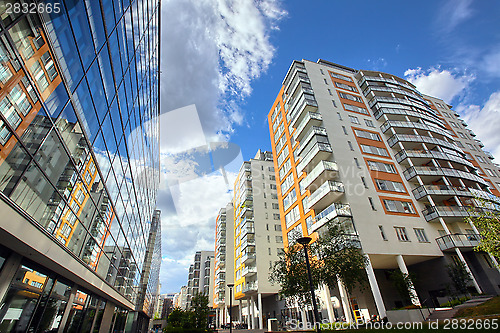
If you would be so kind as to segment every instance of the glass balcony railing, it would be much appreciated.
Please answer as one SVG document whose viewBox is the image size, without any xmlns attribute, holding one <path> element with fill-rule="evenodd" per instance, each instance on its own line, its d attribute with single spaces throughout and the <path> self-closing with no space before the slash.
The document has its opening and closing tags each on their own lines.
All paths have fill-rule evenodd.
<svg viewBox="0 0 500 333">
<path fill-rule="evenodd" d="M 242 263 L 251 262 L 254 260 L 255 260 L 256 256 L 255 252 L 246 252 L 248 253 L 244 253 L 241 257 L 241 261 Z"/>
<path fill-rule="evenodd" d="M 338 176 L 338 172 L 339 170 L 338 166 L 335 162 L 327 161 L 320 161 L 314 168 L 311 172 L 309 172 L 303 181 L 304 188 L 309 189 L 309 187 L 315 180 L 320 179 L 320 180 L 324 178 L 323 176 L 329 177 L 333 178 Z"/>
<path fill-rule="evenodd" d="M 318 229 L 326 223 L 338 217 L 352 217 L 352 213 L 348 204 L 334 203 L 329 206 L 316 215 L 313 219 L 313 223 L 309 226 L 308 225 L 308 230 L 309 234 L 310 234 Z"/>
<path fill-rule="evenodd" d="M 257 273 L 257 268 L 252 266 L 245 266 L 242 270 L 241 274 L 243 275 L 241 276 L 248 276 L 253 275 Z"/>
<path fill-rule="evenodd" d="M 432 158 L 446 160 L 462 164 L 470 167 L 475 168 L 473 164 L 464 157 L 450 153 L 444 153 L 439 151 L 431 150 L 409 150 L 403 149 L 395 155 L 396 160 L 400 163 L 407 158 Z"/>
<path fill-rule="evenodd" d="M 309 143 L 313 139 L 317 142 L 325 142 L 323 141 L 316 135 L 323 136 L 327 136 L 327 133 L 325 128 L 321 127 L 313 126 L 304 137 L 303 137 L 299 143 L 299 145 L 296 149 L 295 155 L 300 154 L 303 150 L 307 148 Z"/>
<path fill-rule="evenodd" d="M 464 155 L 464 153 L 459 147 L 454 144 L 444 140 L 432 137 L 420 135 L 400 134 L 395 134 L 389 138 L 387 142 L 388 142 L 389 146 L 393 147 L 396 143 L 401 142 L 406 142 L 427 143 L 437 145 L 451 149 L 456 151 Z"/>
<path fill-rule="evenodd" d="M 243 293 L 245 293 L 256 292 L 258 289 L 258 283 L 256 282 L 249 282 L 244 285 L 242 289 Z"/>
<path fill-rule="evenodd" d="M 443 128 L 439 128 L 436 126 L 432 126 L 425 124 L 417 122 L 399 121 L 393 120 L 389 120 L 382 124 L 380 128 L 383 133 L 387 132 L 391 128 L 412 128 L 424 130 L 448 137 L 450 140 L 454 140 L 452 134 L 447 130 Z"/>
<path fill-rule="evenodd" d="M 324 205 L 323 199 L 328 198 L 328 204 L 332 202 L 329 200 L 335 200 L 339 198 L 345 191 L 343 183 L 339 182 L 333 181 L 328 180 L 319 187 L 315 192 L 311 194 L 308 200 L 307 209 L 322 209 Z"/>
<path fill-rule="evenodd" d="M 304 117 L 300 124 L 296 127 L 296 131 L 294 135 L 294 140 L 297 141 L 301 138 L 301 134 L 308 124 L 314 124 L 319 125 L 323 119 L 321 114 L 316 112 L 308 112 Z M 289 132 L 292 133 L 292 131 Z"/>
<path fill-rule="evenodd" d="M 415 102 L 407 99 L 392 97 L 387 97 L 375 96 L 369 101 L 369 105 L 371 109 L 376 103 L 382 102 L 391 103 L 395 103 L 404 105 L 413 106 L 420 109 L 424 111 L 430 111 L 430 110 L 429 106 L 423 103 Z"/>
<path fill-rule="evenodd" d="M 462 218 L 472 216 L 472 217 L 477 216 L 487 211 L 487 210 L 479 207 L 461 206 L 432 206 L 422 211 L 422 212 L 427 222 L 434 220 L 438 218 Z"/>
<path fill-rule="evenodd" d="M 464 196 L 468 197 L 473 196 L 471 192 L 467 189 L 444 185 L 423 185 L 416 188 L 412 191 L 414 196 L 418 200 L 428 195 L 449 195 Z"/>
<path fill-rule="evenodd" d="M 427 112 L 418 111 L 414 111 L 410 109 L 403 107 L 396 107 L 392 104 L 380 103 L 375 106 L 374 115 L 377 120 L 383 115 L 401 115 L 419 118 L 435 123 L 442 126 L 442 121 L 436 116 Z"/>
<path fill-rule="evenodd" d="M 301 116 L 305 113 L 302 111 L 316 111 L 318 107 L 317 101 L 314 98 L 314 96 L 307 94 L 302 94 L 300 98 L 296 102 L 287 115 L 288 120 L 289 120 L 293 127 L 302 117 Z"/>
<path fill-rule="evenodd" d="M 310 163 L 316 159 L 316 158 L 322 160 L 326 159 L 332 152 L 332 148 L 331 148 L 330 144 L 321 143 L 317 142 L 302 158 L 297 166 L 297 171 L 299 175 L 305 170 L 308 171 L 308 167 Z M 311 165 L 315 165 L 314 163 Z"/>
<path fill-rule="evenodd" d="M 405 170 L 403 173 L 406 179 L 409 180 L 417 176 L 444 176 L 464 179 L 480 183 L 489 187 L 489 183 L 479 176 L 472 173 L 460 170 L 448 168 L 433 167 L 421 166 L 414 166 Z"/>
<path fill-rule="evenodd" d="M 450 234 L 437 238 L 436 241 L 439 247 L 443 252 L 448 250 L 452 250 L 458 248 L 462 249 L 473 248 L 478 246 L 481 240 L 481 236 L 478 234 Z"/>
</svg>

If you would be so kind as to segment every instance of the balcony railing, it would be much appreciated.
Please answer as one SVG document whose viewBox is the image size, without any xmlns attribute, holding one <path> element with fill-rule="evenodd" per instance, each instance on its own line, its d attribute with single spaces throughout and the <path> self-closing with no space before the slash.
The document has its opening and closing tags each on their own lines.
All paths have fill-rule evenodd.
<svg viewBox="0 0 500 333">
<path fill-rule="evenodd" d="M 258 289 L 258 283 L 256 282 L 248 282 L 250 283 L 245 284 L 242 289 L 243 293 L 247 293 L 256 292 Z"/>
<path fill-rule="evenodd" d="M 290 122 L 294 127 L 298 120 L 299 120 L 303 117 L 300 116 L 304 114 L 303 110 L 310 111 L 316 111 L 318 107 L 317 101 L 316 101 L 313 96 L 311 100 L 311 98 L 306 98 L 305 95 L 307 94 L 302 94 L 302 95 L 298 101 L 295 105 L 295 106 L 290 109 L 288 118 L 292 120 Z"/>
<path fill-rule="evenodd" d="M 255 246 L 255 238 L 250 238 L 247 236 L 242 239 L 241 246 L 242 249 L 246 248 L 248 246 Z"/>
<path fill-rule="evenodd" d="M 422 211 L 422 213 L 428 222 L 436 219 L 440 217 L 443 218 L 462 218 L 472 216 L 472 217 L 477 216 L 485 212 L 485 209 L 479 207 L 461 206 L 432 206 Z"/>
<path fill-rule="evenodd" d="M 390 120 L 385 122 L 385 123 L 381 125 L 381 131 L 385 133 L 388 129 L 392 127 L 403 128 L 411 128 L 420 129 L 433 132 L 447 137 L 453 141 L 453 137 L 450 132 L 444 129 L 417 122 L 400 121 Z"/>
<path fill-rule="evenodd" d="M 418 103 L 413 101 L 401 98 L 376 96 L 369 101 L 369 106 L 372 107 L 377 103 L 380 102 L 394 103 L 406 105 L 413 106 L 425 111 L 430 110 L 430 109 L 427 105 L 422 103 Z"/>
<path fill-rule="evenodd" d="M 248 223 L 247 227 L 241 228 L 241 235 L 242 237 L 248 234 L 254 234 L 255 232 L 255 228 L 253 227 L 253 223 Z"/>
<path fill-rule="evenodd" d="M 455 187 L 444 185 L 423 185 L 416 188 L 412 191 L 416 199 L 418 200 L 428 195 L 449 195 L 464 196 L 469 197 L 473 195 L 468 189 Z"/>
<path fill-rule="evenodd" d="M 251 253 L 244 253 L 241 257 L 241 261 L 242 263 L 251 262 L 256 259 L 256 254 L 253 252 L 249 252 Z"/>
<path fill-rule="evenodd" d="M 407 83 L 395 80 L 391 78 L 378 77 L 370 76 L 363 76 L 363 77 L 359 84 L 360 86 L 366 81 L 371 81 L 386 82 L 399 85 L 416 92 L 418 93 L 418 91 Z M 372 86 L 374 85 L 370 85 L 368 82 L 368 85 Z"/>
<path fill-rule="evenodd" d="M 443 124 L 441 120 L 435 116 L 425 112 L 420 112 L 411 110 L 406 108 L 394 107 L 395 105 L 380 103 L 375 106 L 376 110 L 374 112 L 375 119 L 379 119 L 383 114 L 390 115 L 390 114 L 403 115 L 424 119 L 440 125 Z"/>
<path fill-rule="evenodd" d="M 490 184 L 482 178 L 472 173 L 460 170 L 448 168 L 433 167 L 421 166 L 414 166 L 405 170 L 403 173 L 406 179 L 409 180 L 417 176 L 444 176 L 464 179 L 477 182 L 487 186 Z"/>
<path fill-rule="evenodd" d="M 297 154 L 300 154 L 304 148 L 306 148 L 311 139 L 317 135 L 321 135 L 326 136 L 327 134 L 326 129 L 322 127 L 314 126 L 313 126 L 304 137 L 300 142 L 298 147 L 296 148 L 297 152 Z"/>
<path fill-rule="evenodd" d="M 474 165 L 464 157 L 462 157 L 448 153 L 441 152 L 432 150 L 409 150 L 403 149 L 395 155 L 396 160 L 400 163 L 407 158 L 433 158 L 438 159 L 447 160 L 469 166 L 469 167 L 474 168 Z"/>
<path fill-rule="evenodd" d="M 313 123 L 318 125 L 322 120 L 322 116 L 320 113 L 314 112 L 308 112 L 305 116 L 301 123 L 297 126 L 296 131 L 294 135 L 294 140 L 297 141 L 299 140 L 304 129 L 308 124 Z M 292 131 L 289 132 L 292 133 Z"/>
<path fill-rule="evenodd" d="M 345 191 L 344 185 L 340 182 L 332 181 L 329 180 L 324 183 L 313 193 L 311 195 L 308 199 L 307 209 L 323 209 L 325 205 L 324 201 L 328 201 L 327 205 L 331 203 L 331 200 L 335 200 L 339 198 Z M 329 200 L 322 200 L 327 199 Z"/>
<path fill-rule="evenodd" d="M 257 268 L 252 266 L 245 266 L 242 270 L 241 274 L 243 275 L 241 276 L 249 276 L 257 273 Z"/>
<path fill-rule="evenodd" d="M 478 234 L 450 234 L 437 238 L 436 241 L 439 247 L 443 252 L 448 250 L 452 250 L 456 248 L 465 249 L 471 249 L 478 246 L 482 237 Z"/>
<path fill-rule="evenodd" d="M 406 142 L 427 143 L 442 146 L 460 152 L 458 153 L 465 154 L 459 147 L 452 143 L 439 139 L 432 137 L 419 135 L 399 134 L 395 134 L 389 138 L 388 141 L 389 146 L 392 147 L 399 142 Z"/>
<path fill-rule="evenodd" d="M 337 178 L 339 169 L 338 166 L 335 162 L 327 161 L 320 161 L 308 175 L 303 179 L 304 188 L 309 189 L 312 183 L 318 180 L 324 180 L 325 177 Z"/>
<path fill-rule="evenodd" d="M 333 203 L 315 216 L 313 220 L 313 224 L 308 228 L 309 235 L 310 234 L 318 229 L 326 223 L 338 217 L 352 217 L 352 215 L 349 204 Z"/>
<path fill-rule="evenodd" d="M 319 159 L 326 159 L 326 157 L 332 153 L 332 149 L 330 145 L 330 144 L 321 143 L 317 142 L 310 151 L 306 153 L 304 157 L 302 158 L 297 167 L 297 171 L 299 175 L 305 170 L 308 171 L 309 168 L 305 168 L 317 157 L 319 157 Z"/>
</svg>

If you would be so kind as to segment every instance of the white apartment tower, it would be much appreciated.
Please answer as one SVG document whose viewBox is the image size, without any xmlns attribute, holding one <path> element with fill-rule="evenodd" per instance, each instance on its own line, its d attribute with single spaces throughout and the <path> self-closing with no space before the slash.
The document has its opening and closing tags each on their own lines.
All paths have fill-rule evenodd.
<svg viewBox="0 0 500 333">
<path fill-rule="evenodd" d="M 216 310 L 216 327 L 230 323 L 229 314 L 229 308 L 231 302 L 233 307 L 238 305 L 234 298 L 234 289 L 232 293 L 232 301 L 229 300 L 230 294 L 227 284 L 234 284 L 234 228 L 233 207 L 232 203 L 228 203 L 225 207 L 220 209 L 216 220 L 215 255 L 215 262 L 214 264 L 215 276 L 213 296 L 213 306 Z M 237 319 L 237 310 L 232 309 L 231 316 Z"/>
<path fill-rule="evenodd" d="M 191 305 L 191 298 L 199 292 L 208 296 L 210 301 L 213 297 L 213 289 L 214 275 L 213 271 L 214 261 L 214 251 L 196 251 L 194 259 L 194 263 L 190 266 L 189 271 L 188 284 L 187 288 L 186 309 L 189 309 Z"/>
<path fill-rule="evenodd" d="M 268 279 L 270 270 L 273 264 L 278 258 L 279 253 L 283 250 L 283 242 L 273 161 L 271 152 L 263 152 L 259 150 L 254 158 L 243 163 L 234 185 L 234 267 L 235 297 L 239 303 L 239 320 L 247 323 L 249 328 L 263 328 L 263 324 L 267 318 L 275 318 L 279 309 L 277 294 L 279 287 L 271 285 Z"/>
<path fill-rule="evenodd" d="M 387 275 L 392 270 L 415 273 L 419 281 L 411 291 L 411 301 L 417 305 L 427 299 L 426 306 L 439 305 L 450 281 L 445 266 L 455 261 L 463 262 L 473 278 L 471 285 L 473 291 L 494 294 L 500 294 L 500 276 L 496 260 L 485 253 L 472 251 L 480 239 L 476 227 L 465 222 L 463 218 L 486 209 L 499 209 L 500 171 L 491 154 L 482 150 L 483 145 L 456 112 L 442 100 L 421 94 L 411 83 L 391 74 L 353 69 L 322 60 L 316 63 L 304 60 L 292 63 L 269 115 L 269 121 L 285 247 L 294 242 L 297 236 L 312 235 L 313 240 L 326 222 L 350 222 L 369 261 L 367 272 L 371 292 L 356 292 L 349 298 L 341 297 L 342 291 L 330 290 L 325 293 L 323 317 L 352 316 L 348 306 L 385 317 L 387 309 L 404 305 Z M 483 206 L 474 197 L 483 197 L 490 202 Z M 331 302 L 328 293 L 344 302 Z"/>
</svg>

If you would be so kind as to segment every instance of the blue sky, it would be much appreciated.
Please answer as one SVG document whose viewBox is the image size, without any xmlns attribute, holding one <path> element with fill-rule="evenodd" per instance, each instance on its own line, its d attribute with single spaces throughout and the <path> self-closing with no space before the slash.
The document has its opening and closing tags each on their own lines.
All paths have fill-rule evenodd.
<svg viewBox="0 0 500 333">
<path fill-rule="evenodd" d="M 162 168 L 162 183 L 157 206 L 162 209 L 163 237 L 162 292 L 177 292 L 187 281 L 187 270 L 196 250 L 213 250 L 215 216 L 230 198 L 232 183 L 242 161 L 253 157 L 258 148 L 270 150 L 267 114 L 281 86 L 282 80 L 292 61 L 304 59 L 315 61 L 320 58 L 354 68 L 384 71 L 412 81 L 421 91 L 444 99 L 463 115 L 470 127 L 494 154 L 500 154 L 500 32 L 498 21 L 500 14 L 500 2 L 459 0 L 437 1 L 336 1 L 327 0 L 278 2 L 270 0 L 202 0 L 196 1 L 164 0 L 162 14 L 161 140 Z M 218 169 L 224 167 L 224 176 Z"/>
</svg>

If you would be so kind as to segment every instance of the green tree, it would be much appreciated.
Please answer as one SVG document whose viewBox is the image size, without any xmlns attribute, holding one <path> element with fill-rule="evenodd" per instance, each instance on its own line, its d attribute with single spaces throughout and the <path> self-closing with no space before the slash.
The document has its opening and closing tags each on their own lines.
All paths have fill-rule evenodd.
<svg viewBox="0 0 500 333">
<path fill-rule="evenodd" d="M 366 281 L 366 276 L 364 269 L 368 261 L 360 250 L 359 242 L 349 229 L 336 224 L 326 224 L 318 239 L 313 243 L 309 245 L 311 273 L 315 290 L 325 283 L 330 288 L 336 288 L 339 280 L 343 283 L 349 293 L 357 285 L 363 286 Z M 279 260 L 275 263 L 269 277 L 271 283 L 280 285 L 280 294 L 288 299 L 295 301 L 302 305 L 311 302 L 309 283 L 303 247 L 299 245 L 289 244 L 288 249 L 279 256 Z"/>
<path fill-rule="evenodd" d="M 402 298 L 404 303 L 409 304 L 411 303 L 411 299 L 412 295 L 410 293 L 410 289 L 414 288 L 414 284 L 416 280 L 416 275 L 411 272 L 407 274 L 402 272 L 398 269 L 390 272 L 389 277 L 401 298 Z"/>
<path fill-rule="evenodd" d="M 490 207 L 493 209 L 484 209 L 480 211 L 476 210 L 471 211 L 473 216 L 467 218 L 468 222 L 472 222 L 479 231 L 481 238 L 479 245 L 474 249 L 477 251 L 484 251 L 490 254 L 496 258 L 500 258 L 500 211 L 496 210 L 496 205 L 484 199 L 475 197 L 475 200 L 478 204 L 478 206 L 485 207 Z"/>
<path fill-rule="evenodd" d="M 169 327 L 182 327 L 183 319 L 185 315 L 185 311 L 178 307 L 177 307 L 172 310 L 172 312 L 168 315 L 167 322 Z"/>
<path fill-rule="evenodd" d="M 456 262 L 450 265 L 447 265 L 447 272 L 449 276 L 452 281 L 454 287 L 457 294 L 468 294 L 468 288 L 467 290 L 468 285 L 472 280 L 472 279 L 467 270 L 465 266 L 462 262 Z"/>
<path fill-rule="evenodd" d="M 194 328 L 201 329 L 206 329 L 208 325 L 208 320 L 209 310 L 208 305 L 209 301 L 209 297 L 202 293 L 198 293 L 192 297 L 191 302 L 191 310 L 193 314 L 193 320 Z"/>
</svg>

